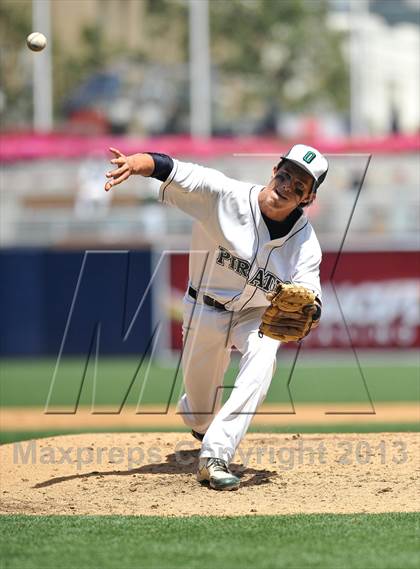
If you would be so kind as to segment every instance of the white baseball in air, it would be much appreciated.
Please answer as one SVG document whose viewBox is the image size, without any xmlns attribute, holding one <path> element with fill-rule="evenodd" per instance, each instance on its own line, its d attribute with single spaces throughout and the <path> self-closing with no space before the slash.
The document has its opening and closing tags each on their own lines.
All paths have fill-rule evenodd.
<svg viewBox="0 0 420 569">
<path fill-rule="evenodd" d="M 30 34 L 29 34 L 26 40 L 27 44 L 28 47 L 33 51 L 41 51 L 46 47 L 47 41 L 45 35 L 39 32 L 34 32 Z"/>
</svg>

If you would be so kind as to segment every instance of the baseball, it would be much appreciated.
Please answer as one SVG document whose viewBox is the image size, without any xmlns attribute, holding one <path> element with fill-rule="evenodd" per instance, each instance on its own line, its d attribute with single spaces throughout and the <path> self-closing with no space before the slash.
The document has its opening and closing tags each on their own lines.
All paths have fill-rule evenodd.
<svg viewBox="0 0 420 569">
<path fill-rule="evenodd" d="M 33 51 L 37 51 L 35 52 L 41 51 L 46 47 L 47 41 L 45 35 L 39 32 L 34 32 L 30 34 L 29 34 L 26 40 L 27 46 Z"/>
</svg>

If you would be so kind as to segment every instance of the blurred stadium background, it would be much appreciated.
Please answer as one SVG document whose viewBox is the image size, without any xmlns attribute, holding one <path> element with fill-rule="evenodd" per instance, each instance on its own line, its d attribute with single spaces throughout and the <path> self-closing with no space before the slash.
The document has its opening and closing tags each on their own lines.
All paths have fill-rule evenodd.
<svg viewBox="0 0 420 569">
<path fill-rule="evenodd" d="M 1 222 L 0 227 L 1 393 L 3 441 L 36 433 L 75 429 L 71 415 L 61 425 L 24 419 L 27 407 L 44 407 L 54 376 L 53 404 L 62 410 L 73 406 L 86 373 L 80 404 L 91 402 L 115 411 L 133 381 L 138 391 L 129 395 L 126 403 L 152 405 L 165 414 L 167 402 L 174 404 L 181 387 L 175 372 L 180 345 L 180 306 L 186 283 L 190 220 L 181 213 L 154 203 L 155 181 L 133 179 L 111 194 L 103 192 L 108 145 L 128 152 L 153 150 L 215 167 L 236 178 L 264 183 L 278 155 L 298 140 L 316 146 L 331 158 L 329 177 L 309 213 L 324 251 L 322 276 L 326 306 L 321 326 L 306 340 L 291 378 L 295 348 L 283 351 L 267 403 L 290 405 L 291 385 L 295 402 L 324 404 L 322 415 L 334 409 L 368 413 L 386 403 L 393 411 L 377 419 L 376 429 L 415 429 L 418 417 L 418 351 L 420 340 L 418 231 L 420 94 L 419 81 L 420 7 L 417 0 L 279 0 L 190 0 L 3 0 L 0 9 L 1 86 L 0 93 Z M 31 53 L 24 40 L 33 29 L 47 34 L 49 47 L 42 53 Z M 137 415 L 129 428 L 149 428 L 144 415 Z M 303 429 L 302 423 L 286 421 L 270 428 Z M 115 417 L 106 430 L 127 426 Z M 99 354 L 97 369 L 87 357 L 90 352 Z M 309 428 L 319 431 L 324 423 L 313 418 Z M 163 428 L 182 428 L 181 421 L 166 424 L 162 418 Z M 355 419 L 343 429 L 363 428 Z M 328 424 L 331 431 L 339 421 L 337 414 Z"/>
</svg>

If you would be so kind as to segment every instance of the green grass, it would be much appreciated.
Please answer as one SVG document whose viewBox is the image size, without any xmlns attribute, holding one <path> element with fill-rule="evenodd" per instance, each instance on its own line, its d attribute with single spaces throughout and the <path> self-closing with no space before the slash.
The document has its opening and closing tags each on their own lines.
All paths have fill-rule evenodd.
<svg viewBox="0 0 420 569">
<path fill-rule="evenodd" d="M 291 394 L 295 403 L 367 403 L 367 395 L 362 379 L 355 363 L 351 358 L 343 362 L 328 360 L 303 361 L 298 363 L 290 385 Z M 0 363 L 0 406 L 44 406 L 53 374 L 55 359 L 2 359 Z M 404 362 L 396 360 L 382 363 L 375 361 L 363 366 L 363 372 L 373 402 L 402 401 L 418 401 L 420 385 L 417 366 L 413 357 Z M 137 369 L 138 362 L 132 358 L 102 358 L 98 365 L 96 396 L 93 397 L 93 368 L 89 365 L 80 400 L 80 405 L 90 405 L 93 398 L 97 405 L 119 406 Z M 145 381 L 145 365 L 141 368 L 125 403 L 136 405 L 141 391 L 144 404 L 162 404 L 163 413 L 173 385 L 173 395 L 170 402 L 175 402 L 181 390 L 181 376 L 175 377 L 174 367 L 169 368 L 153 364 Z M 250 430 L 266 432 L 348 432 L 419 431 L 419 424 L 345 424 L 341 425 L 306 425 L 290 427 L 260 426 Z M 81 358 L 69 358 L 62 360 L 52 400 L 53 404 L 70 406 L 74 404 L 81 381 L 84 363 Z M 290 369 L 290 357 L 282 361 L 280 357 L 266 402 L 289 404 L 290 400 L 287 385 Z M 84 431 L 70 430 L 7 432 L 0 432 L 0 443 L 5 443 L 47 436 Z M 226 376 L 226 385 L 233 385 L 237 369 L 234 363 Z M 231 392 L 227 388 L 225 398 Z"/>
<path fill-rule="evenodd" d="M 298 433 L 363 433 L 386 432 L 420 432 L 420 423 L 373 423 L 359 424 L 349 424 L 325 425 L 320 424 L 308 425 L 295 425 L 292 427 L 267 425 L 251 426 L 248 432 L 255 433 L 287 433 L 291 434 Z M 144 428 L 119 428 L 116 430 L 111 428 L 95 429 L 65 429 L 45 430 L 23 431 L 0 431 L 0 444 L 6 444 L 15 442 L 69 434 L 113 432 L 155 432 L 157 427 Z M 159 427 L 159 432 L 182 432 L 189 433 L 189 429 L 170 427 L 172 428 Z"/>
<path fill-rule="evenodd" d="M 98 365 L 95 397 L 93 394 L 93 366 L 89 365 L 81 394 L 80 404 L 90 404 L 93 399 L 96 405 L 119 405 L 123 400 L 132 379 L 136 377 L 127 399 L 127 404 L 137 404 L 140 394 L 142 403 L 149 404 L 175 402 L 181 390 L 181 373 L 176 379 L 174 369 L 153 364 L 146 379 L 147 365 L 143 365 L 136 376 L 138 361 L 131 358 L 102 358 Z M 344 365 L 332 362 L 298 363 L 290 383 L 291 396 L 295 402 L 369 402 L 362 377 L 354 361 L 350 360 Z M 55 359 L 29 360 L 6 360 L 0 362 L 0 406 L 44 406 L 46 401 L 54 370 Z M 369 392 L 374 402 L 399 401 L 418 401 L 420 388 L 419 367 L 412 361 L 403 366 L 387 362 L 363 366 L 363 372 Z M 83 376 L 84 362 L 81 358 L 67 358 L 61 362 L 53 392 L 51 403 L 59 405 L 74 405 Z M 290 373 L 290 362 L 279 358 L 277 370 L 266 401 L 270 403 L 288 403 L 290 399 L 287 384 Z M 237 368 L 233 364 L 227 374 L 225 385 L 233 385 Z M 224 394 L 228 397 L 230 390 L 226 389 Z M 170 400 L 171 388 L 174 394 Z"/>
<path fill-rule="evenodd" d="M 29 569 L 58 567 L 62 569 L 87 568 L 121 569 L 132 568 L 163 569 L 207 569 L 237 567 L 242 569 L 289 568 L 351 569 L 371 568 L 381 569 L 418 568 L 420 560 L 417 540 L 420 518 L 419 514 L 379 514 L 375 515 L 315 515 L 209 518 L 201 517 L 179 518 L 144 517 L 70 517 L 8 516 L 0 517 L 1 539 L 1 556 L 4 568 Z"/>
</svg>

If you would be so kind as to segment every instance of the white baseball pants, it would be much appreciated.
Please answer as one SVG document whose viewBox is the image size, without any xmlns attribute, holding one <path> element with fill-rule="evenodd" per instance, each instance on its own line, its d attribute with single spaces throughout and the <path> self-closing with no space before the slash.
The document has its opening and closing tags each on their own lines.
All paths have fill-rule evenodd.
<svg viewBox="0 0 420 569">
<path fill-rule="evenodd" d="M 229 463 L 246 432 L 259 405 L 263 402 L 274 374 L 276 362 L 276 353 L 280 343 L 266 336 L 259 338 L 258 331 L 264 308 L 255 308 L 245 309 L 239 312 L 228 312 L 197 303 L 188 297 L 184 298 L 183 343 L 182 365 L 185 393 L 179 402 L 178 409 L 186 425 L 200 433 L 205 433 L 200 456 L 221 458 Z M 229 365 L 231 351 L 234 345 L 241 354 L 239 370 L 229 398 L 221 408 L 224 375 Z"/>
</svg>

